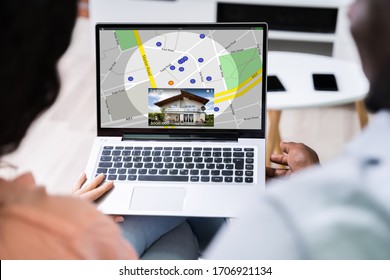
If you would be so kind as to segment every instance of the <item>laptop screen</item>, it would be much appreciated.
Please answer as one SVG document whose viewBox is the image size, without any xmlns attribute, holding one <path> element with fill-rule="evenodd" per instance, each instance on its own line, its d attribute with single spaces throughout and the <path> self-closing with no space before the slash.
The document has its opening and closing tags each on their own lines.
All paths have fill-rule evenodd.
<svg viewBox="0 0 390 280">
<path fill-rule="evenodd" d="M 100 97 L 98 101 L 100 109 L 98 113 L 99 128 L 146 129 L 158 129 L 241 130 L 264 130 L 265 90 L 264 83 L 265 77 L 266 26 L 262 24 L 251 24 L 173 25 L 162 25 L 158 28 L 154 25 L 115 25 L 103 24 L 97 26 L 98 89 Z"/>
</svg>

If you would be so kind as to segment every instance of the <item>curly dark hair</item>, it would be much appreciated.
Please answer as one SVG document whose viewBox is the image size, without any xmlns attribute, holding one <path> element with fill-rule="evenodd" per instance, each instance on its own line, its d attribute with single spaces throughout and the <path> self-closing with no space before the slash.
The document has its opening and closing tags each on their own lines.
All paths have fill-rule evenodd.
<svg viewBox="0 0 390 280">
<path fill-rule="evenodd" d="M 68 47 L 77 14 L 77 0 L 5 0 L 1 2 L 0 16 L 2 24 L 0 50 L 1 59 L 0 64 L 1 97 L 0 102 L 0 156 L 13 151 L 18 147 L 28 128 L 38 115 L 53 104 L 59 92 L 60 83 L 57 71 L 57 62 Z"/>
</svg>

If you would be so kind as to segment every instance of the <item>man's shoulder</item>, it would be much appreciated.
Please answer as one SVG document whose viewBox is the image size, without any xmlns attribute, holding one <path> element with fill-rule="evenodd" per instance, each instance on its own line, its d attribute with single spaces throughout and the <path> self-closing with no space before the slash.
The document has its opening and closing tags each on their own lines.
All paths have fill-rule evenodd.
<svg viewBox="0 0 390 280">
<path fill-rule="evenodd" d="M 312 258 L 365 258 L 390 257 L 380 247 L 390 242 L 390 228 L 387 223 L 390 218 L 390 207 L 386 201 L 386 191 L 383 187 L 385 176 L 390 181 L 390 173 L 383 173 L 383 166 L 375 162 L 368 166 L 364 158 L 357 159 L 352 156 L 343 156 L 320 167 L 311 168 L 291 178 L 268 193 L 268 199 L 278 213 L 282 213 L 285 220 L 302 240 Z M 375 174 L 383 175 L 382 180 L 375 180 Z"/>
</svg>

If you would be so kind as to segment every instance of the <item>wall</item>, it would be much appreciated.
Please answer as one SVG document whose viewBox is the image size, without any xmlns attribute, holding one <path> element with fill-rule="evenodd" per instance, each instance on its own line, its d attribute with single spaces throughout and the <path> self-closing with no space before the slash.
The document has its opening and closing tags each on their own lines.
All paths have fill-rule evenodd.
<svg viewBox="0 0 390 280">
<path fill-rule="evenodd" d="M 303 52 L 318 52 L 327 55 L 332 55 L 338 58 L 354 61 L 358 61 L 358 56 L 349 32 L 349 27 L 347 15 L 348 6 L 353 0 L 178 0 L 174 1 L 152 0 L 90 0 L 91 30 L 97 22 L 174 22 L 215 22 L 217 13 L 217 3 L 228 3 L 278 5 L 276 4 L 298 7 L 315 7 L 324 8 L 339 7 L 339 13 L 336 34 L 332 35 L 316 34 L 305 34 L 293 32 L 285 33 L 270 31 L 270 49 L 279 50 L 299 50 Z M 90 36 L 94 36 L 92 31 Z"/>
</svg>

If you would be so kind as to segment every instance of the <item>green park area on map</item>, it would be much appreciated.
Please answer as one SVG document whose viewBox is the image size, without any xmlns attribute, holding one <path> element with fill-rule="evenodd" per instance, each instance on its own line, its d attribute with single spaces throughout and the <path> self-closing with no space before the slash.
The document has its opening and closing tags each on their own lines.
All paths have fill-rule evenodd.
<svg viewBox="0 0 390 280">
<path fill-rule="evenodd" d="M 252 48 L 246 50 L 240 51 L 226 55 L 222 56 L 219 58 L 228 91 L 229 90 L 237 87 L 241 84 L 262 68 L 262 64 L 260 56 L 257 48 Z"/>
<path fill-rule="evenodd" d="M 121 50 L 124 51 L 133 47 L 137 45 L 137 43 L 136 39 L 132 30 L 116 30 L 115 33 L 120 45 Z"/>
</svg>

